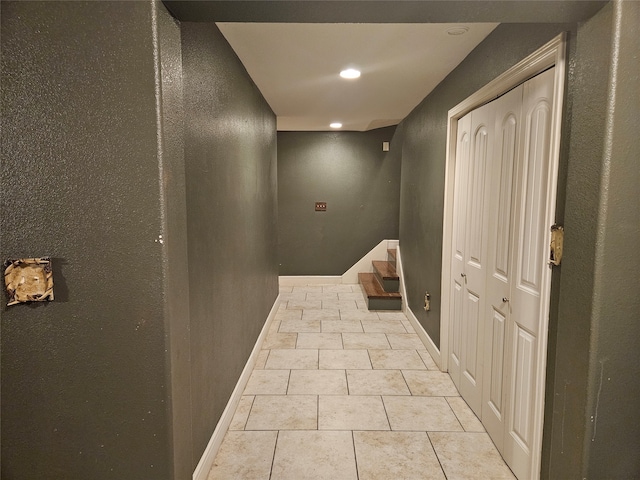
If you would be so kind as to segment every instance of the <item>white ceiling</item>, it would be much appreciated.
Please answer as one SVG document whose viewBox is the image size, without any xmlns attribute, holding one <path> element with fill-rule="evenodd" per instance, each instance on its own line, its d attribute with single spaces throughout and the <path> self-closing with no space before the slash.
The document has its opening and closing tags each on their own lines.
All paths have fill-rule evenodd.
<svg viewBox="0 0 640 480">
<path fill-rule="evenodd" d="M 327 131 L 331 122 L 341 122 L 344 130 L 362 131 L 397 124 L 453 70 L 498 24 L 494 23 L 443 24 L 367 24 L 270 23 L 217 23 L 219 28 L 238 56 L 276 115 L 279 131 Z M 345 80 L 339 77 L 339 72 L 348 66 L 362 70 L 362 76 L 355 80 Z M 448 30 L 462 26 L 468 28 L 467 34 L 449 35 Z"/>
</svg>

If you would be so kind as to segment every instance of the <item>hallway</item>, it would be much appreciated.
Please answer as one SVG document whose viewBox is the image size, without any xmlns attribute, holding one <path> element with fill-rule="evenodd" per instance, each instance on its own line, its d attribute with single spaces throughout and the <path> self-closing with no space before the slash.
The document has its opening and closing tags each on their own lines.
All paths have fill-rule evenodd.
<svg viewBox="0 0 640 480">
<path fill-rule="evenodd" d="M 458 393 L 448 374 L 440 372 L 403 312 L 368 312 L 359 285 L 280 287 L 281 303 L 208 479 L 272 479 L 330 479 L 335 480 L 404 479 L 514 479 L 481 424 Z"/>
</svg>

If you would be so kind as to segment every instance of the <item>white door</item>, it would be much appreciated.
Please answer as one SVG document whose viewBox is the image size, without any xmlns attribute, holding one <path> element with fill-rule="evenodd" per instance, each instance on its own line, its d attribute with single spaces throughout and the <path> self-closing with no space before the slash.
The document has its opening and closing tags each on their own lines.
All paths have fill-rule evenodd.
<svg viewBox="0 0 640 480">
<path fill-rule="evenodd" d="M 507 326 L 510 319 L 510 304 L 509 300 L 512 277 L 513 230 L 513 185 L 519 146 L 520 124 L 523 86 L 520 85 L 495 101 L 495 143 L 494 154 L 490 172 L 491 176 L 488 227 L 487 278 L 486 303 L 484 319 L 485 340 L 484 345 L 484 375 L 482 409 L 481 416 L 484 426 L 499 450 L 503 451 L 505 424 L 505 408 L 507 397 L 504 385 Z"/>
<path fill-rule="evenodd" d="M 452 263 L 453 299 L 453 330 L 452 341 L 459 344 L 458 352 L 459 370 L 458 378 L 454 380 L 462 396 L 476 414 L 481 416 L 482 386 L 482 348 L 484 335 L 483 323 L 486 283 L 486 267 L 488 199 L 490 178 L 489 169 L 494 143 L 493 133 L 494 127 L 494 103 L 490 103 L 471 112 L 469 131 L 468 160 L 464 156 L 466 136 L 462 135 L 460 149 L 461 153 L 460 175 L 456 180 L 461 188 L 456 190 L 456 201 L 458 206 Z"/>
<path fill-rule="evenodd" d="M 450 322 L 442 331 L 442 367 L 449 370 L 458 389 L 480 418 L 508 464 L 520 480 L 537 478 L 540 473 L 551 271 L 547 266 L 550 237 L 549 227 L 554 223 L 561 119 L 566 61 L 565 35 L 560 35 L 450 110 L 448 116 L 449 127 L 445 193 L 442 303 L 443 323 Z M 495 98 L 494 151 L 486 171 L 487 210 L 474 201 L 473 181 L 481 183 L 474 171 L 475 110 L 469 109 Z M 486 233 L 479 234 L 477 214 L 473 212 L 483 212 L 482 226 L 486 226 Z M 481 270 L 485 273 L 485 287 L 476 285 L 475 280 L 482 277 Z M 480 319 L 474 323 L 472 305 L 480 311 Z M 479 251 L 483 258 L 474 259 L 474 251 Z M 482 393 L 478 407 L 476 400 L 479 389 Z"/>
<path fill-rule="evenodd" d="M 548 247 L 546 216 L 549 190 L 555 183 L 550 161 L 554 72 L 552 68 L 515 88 L 498 99 L 473 111 L 459 121 L 455 176 L 454 225 L 451 266 L 452 270 L 449 363 L 451 375 L 462 396 L 481 420 L 505 460 L 520 480 L 531 479 L 532 451 L 536 403 L 541 401 L 534 386 L 544 371 L 538 371 L 536 353 L 543 320 L 541 315 L 542 299 L 549 294 L 547 259 Z"/>
<path fill-rule="evenodd" d="M 539 394 L 534 387 L 540 375 L 544 375 L 544 371 L 538 371 L 536 355 L 543 319 L 541 313 L 543 295 L 548 298 L 550 270 L 547 266 L 549 225 L 544 224 L 548 207 L 549 190 L 555 183 L 555 173 L 551 168 L 551 135 L 554 75 L 554 69 L 550 69 L 523 84 L 523 98 L 521 132 L 521 153 L 516 172 L 515 192 L 514 245 L 511 289 L 508 298 L 511 314 L 507 329 L 508 347 L 506 387 L 508 392 L 507 417 L 503 456 L 518 478 L 522 480 L 530 479 L 535 405 Z M 541 286 L 547 285 L 545 292 Z"/>
<path fill-rule="evenodd" d="M 470 113 L 458 121 L 458 129 L 457 133 L 454 188 L 456 193 L 454 204 L 453 244 L 451 261 L 452 281 L 450 290 L 452 307 L 451 312 L 449 342 L 449 364 L 448 368 L 450 375 L 456 386 L 460 391 L 461 354 L 462 340 L 461 341 L 462 330 L 464 275 L 465 235 L 464 237 L 467 202 L 465 196 L 457 192 L 466 192 L 468 180 L 471 121 Z"/>
</svg>

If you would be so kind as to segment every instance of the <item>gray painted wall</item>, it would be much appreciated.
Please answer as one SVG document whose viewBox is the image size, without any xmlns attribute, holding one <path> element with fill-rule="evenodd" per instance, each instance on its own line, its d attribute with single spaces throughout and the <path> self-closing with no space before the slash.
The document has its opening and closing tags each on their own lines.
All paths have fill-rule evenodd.
<svg viewBox="0 0 640 480">
<path fill-rule="evenodd" d="M 609 5 L 579 29 L 575 75 L 576 79 L 567 188 L 565 259 L 562 267 L 555 375 L 549 478 L 640 478 L 640 432 L 637 417 L 640 395 L 640 352 L 637 345 L 640 334 L 640 298 L 637 293 L 640 256 L 637 247 L 640 242 L 640 202 L 638 193 L 640 144 L 637 133 L 637 117 L 640 110 L 640 68 L 638 64 L 640 5 L 636 2 L 617 2 Z"/>
<path fill-rule="evenodd" d="M 194 469 L 194 457 L 192 432 L 191 369 L 189 296 L 189 282 L 187 248 L 187 229 L 186 190 L 184 156 L 184 114 L 182 72 L 181 38 L 179 24 L 166 10 L 161 3 L 155 3 L 156 15 L 159 61 L 159 111 L 157 127 L 159 132 L 159 175 L 162 231 L 164 248 L 163 271 L 165 298 L 165 339 L 168 367 L 165 374 L 170 389 L 168 401 L 170 408 L 169 424 L 171 431 L 169 448 L 173 464 L 174 479 L 189 479 Z"/>
<path fill-rule="evenodd" d="M 186 121 L 185 146 L 191 329 L 191 361 L 194 462 L 199 460 L 240 375 L 278 293 L 277 265 L 276 124 L 275 116 L 215 24 L 182 23 L 182 43 Z"/>
<path fill-rule="evenodd" d="M 2 204 L 1 259 L 50 254 L 54 258 L 55 302 L 2 308 L 2 478 L 13 479 L 190 479 L 277 295 L 277 260 L 276 137 L 274 115 L 214 25 L 186 27 L 183 62 L 181 28 L 159 2 L 104 2 L 96 3 L 2 2 Z"/>
<path fill-rule="evenodd" d="M 281 275 L 341 275 L 382 240 L 398 238 L 398 215 L 400 191 L 400 149 L 393 145 L 389 152 L 382 152 L 382 142 L 391 140 L 396 127 L 388 127 L 364 132 L 278 132 L 278 198 L 279 220 L 279 258 Z M 326 212 L 315 212 L 315 201 L 327 201 Z"/>
<path fill-rule="evenodd" d="M 170 478 L 171 463 L 166 346 L 167 307 L 179 301 L 166 299 L 167 246 L 155 241 L 164 231 L 160 193 L 152 18 L 152 3 L 99 2 L 95 3 L 2 2 L 2 204 L 1 259 L 45 255 L 54 256 L 55 302 L 2 308 L 2 479 L 45 479 Z M 168 164 L 180 159 L 167 157 Z"/>
<path fill-rule="evenodd" d="M 640 268 L 640 164 L 640 139 L 637 128 L 640 109 L 640 34 L 638 27 L 640 20 L 640 3 L 628 1 L 614 5 L 611 25 L 613 31 L 610 59 L 610 85 L 608 93 L 608 110 L 601 186 L 602 196 L 599 212 L 599 233 L 596 245 L 599 254 L 595 281 L 592 353 L 590 360 L 589 391 L 590 397 L 586 414 L 588 460 L 587 478 L 619 477 L 640 477 L 640 431 L 637 417 L 640 404 L 640 350 L 638 346 L 640 335 L 640 296 L 637 291 Z"/>
</svg>

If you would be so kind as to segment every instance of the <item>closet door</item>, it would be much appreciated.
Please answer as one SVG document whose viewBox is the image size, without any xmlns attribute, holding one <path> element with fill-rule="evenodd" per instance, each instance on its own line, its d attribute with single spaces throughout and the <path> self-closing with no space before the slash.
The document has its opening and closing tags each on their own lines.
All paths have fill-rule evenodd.
<svg viewBox="0 0 640 480">
<path fill-rule="evenodd" d="M 466 198 L 460 192 L 466 192 L 468 183 L 470 141 L 471 135 L 471 112 L 458 121 L 458 128 L 456 146 L 456 157 L 454 187 L 455 194 L 454 201 L 454 226 L 452 256 L 451 260 L 452 280 L 450 292 L 452 309 L 451 310 L 449 342 L 449 373 L 459 391 L 460 385 L 462 334 L 464 267 L 465 237 L 465 223 L 467 203 Z"/>
<path fill-rule="evenodd" d="M 462 396 L 476 414 L 481 415 L 482 386 L 483 322 L 486 282 L 487 220 L 488 212 L 489 176 L 489 167 L 492 156 L 494 137 L 494 103 L 489 103 L 471 112 L 469 153 L 467 166 L 462 166 L 460 189 L 456 189 L 456 202 L 459 201 L 460 209 L 457 213 L 456 224 L 460 226 L 454 237 L 453 271 L 454 307 L 453 311 L 454 321 L 459 329 L 459 379 L 457 386 Z"/>
<path fill-rule="evenodd" d="M 506 363 L 509 367 L 506 385 L 508 389 L 507 420 L 503 456 L 518 478 L 522 480 L 530 479 L 534 424 L 538 424 L 542 420 L 534 418 L 535 405 L 542 401 L 534 387 L 538 377 L 546 373 L 537 369 L 537 354 L 541 323 L 548 320 L 541 318 L 542 296 L 548 297 L 549 290 L 543 291 L 542 285 L 551 285 L 548 281 L 542 282 L 551 275 L 546 263 L 549 247 L 547 240 L 549 225 L 545 224 L 549 188 L 556 183 L 551 177 L 557 173 L 551 171 L 551 133 L 554 77 L 554 69 L 550 69 L 523 84 L 523 96 L 521 136 L 521 155 L 516 172 L 513 272 L 509 300 L 511 315 L 507 330 L 509 345 Z"/>
<path fill-rule="evenodd" d="M 551 161 L 551 132 L 555 69 L 551 68 L 508 92 L 500 98 L 473 111 L 458 122 L 458 130 L 454 195 L 454 226 L 451 264 L 452 268 L 449 370 L 462 396 L 483 423 L 488 433 L 519 480 L 528 480 L 532 477 L 534 459 L 541 453 L 531 451 L 540 442 L 542 393 L 535 388 L 545 373 L 538 360 L 540 336 L 548 319 L 543 317 L 542 309 L 549 297 L 550 273 L 547 264 L 549 226 L 547 220 L 551 188 L 555 188 L 556 180 Z"/>
<path fill-rule="evenodd" d="M 494 153 L 490 171 L 490 198 L 489 202 L 487 268 L 486 306 L 484 316 L 484 371 L 483 396 L 481 417 L 487 431 L 499 450 L 503 450 L 507 393 L 504 383 L 504 376 L 509 369 L 505 365 L 507 341 L 507 328 L 511 315 L 509 298 L 513 274 L 512 269 L 513 237 L 513 186 L 517 160 L 523 86 L 520 85 L 495 101 L 495 142 Z"/>
</svg>

